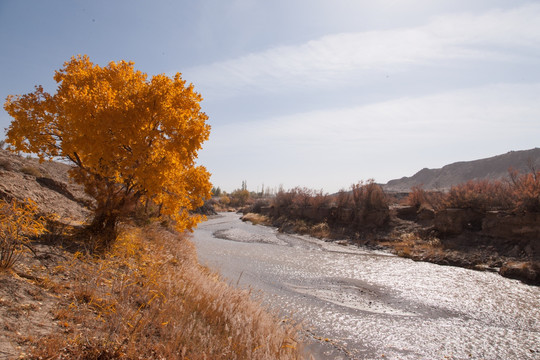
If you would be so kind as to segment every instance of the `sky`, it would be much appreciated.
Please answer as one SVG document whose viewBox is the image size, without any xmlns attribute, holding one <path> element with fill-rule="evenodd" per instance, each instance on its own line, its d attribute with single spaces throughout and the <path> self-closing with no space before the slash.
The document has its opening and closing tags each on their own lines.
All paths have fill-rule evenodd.
<svg viewBox="0 0 540 360">
<path fill-rule="evenodd" d="M 75 54 L 87 54 L 93 62 L 104 66 L 111 61 L 132 60 L 138 69 L 150 75 L 165 74 L 171 76 L 179 72 L 203 97 L 202 107 L 212 128 L 210 139 L 204 143 L 197 162 L 212 173 L 211 182 L 225 191 L 234 191 L 245 181 L 249 190 L 306 187 L 332 193 L 361 180 L 373 179 L 381 183 L 413 174 L 423 168 L 439 168 L 451 162 L 473 160 L 540 146 L 540 1 L 504 0 L 274 0 L 84 1 L 0 0 L 0 100 L 9 95 L 33 92 L 35 85 L 42 85 L 47 92 L 55 93 L 54 72 Z M 4 109 L 0 109 L 0 129 L 8 127 L 11 119 Z"/>
</svg>

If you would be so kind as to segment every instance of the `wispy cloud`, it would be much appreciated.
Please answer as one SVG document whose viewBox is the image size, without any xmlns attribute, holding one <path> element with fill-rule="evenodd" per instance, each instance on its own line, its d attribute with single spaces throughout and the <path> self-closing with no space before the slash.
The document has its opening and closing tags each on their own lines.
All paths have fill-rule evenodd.
<svg viewBox="0 0 540 360">
<path fill-rule="evenodd" d="M 301 185 L 336 190 L 352 181 L 373 176 L 382 181 L 408 174 L 434 162 L 440 166 L 459 160 L 470 160 L 490 156 L 511 150 L 531 148 L 539 145 L 537 140 L 540 135 L 540 106 L 537 95 L 540 91 L 540 84 L 499 84 L 412 98 L 408 97 L 361 106 L 303 113 L 271 118 L 255 122 L 237 123 L 214 127 L 211 139 L 201 157 L 217 164 L 219 159 L 227 159 L 223 166 L 234 169 L 236 159 L 248 160 L 253 168 L 249 171 L 243 170 L 243 176 L 253 182 L 280 183 L 280 174 L 293 170 L 301 183 L 286 184 L 290 186 Z M 232 182 L 226 176 L 235 177 L 234 172 L 227 172 L 217 168 L 209 170 L 216 172 L 216 183 L 225 184 Z"/>
<path fill-rule="evenodd" d="M 329 35 L 297 46 L 280 46 L 227 61 L 187 69 L 184 74 L 209 96 L 227 97 L 248 91 L 267 92 L 276 92 L 314 87 L 337 86 L 357 80 L 368 72 L 401 71 L 412 65 L 446 63 L 459 60 L 526 61 L 539 58 L 540 32 L 540 4 L 532 4 L 509 10 L 493 10 L 480 15 L 458 14 L 437 17 L 424 26 L 398 29 Z M 513 55 L 509 55 L 508 49 L 513 50 Z"/>
<path fill-rule="evenodd" d="M 324 138 L 324 145 L 339 145 L 345 142 L 376 143 L 386 146 L 389 141 L 410 141 L 416 139 L 452 138 L 461 137 L 501 136 L 512 135 L 506 130 L 513 128 L 519 133 L 540 133 L 540 104 L 537 99 L 540 92 L 540 83 L 534 84 L 499 84 L 418 97 L 406 97 L 367 105 L 308 112 L 264 119 L 256 122 L 237 123 L 216 127 L 216 131 L 225 131 L 227 136 L 221 136 L 222 143 L 229 142 L 233 136 L 239 139 L 230 143 L 250 142 L 264 148 L 269 141 L 278 141 L 308 144 L 312 146 L 318 146 Z M 504 133 L 499 132 L 504 128 Z"/>
</svg>

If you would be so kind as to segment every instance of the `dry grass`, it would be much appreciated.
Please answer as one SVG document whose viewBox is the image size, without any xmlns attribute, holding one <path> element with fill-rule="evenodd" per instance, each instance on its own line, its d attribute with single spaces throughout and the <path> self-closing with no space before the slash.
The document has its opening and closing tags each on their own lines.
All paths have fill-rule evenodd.
<svg viewBox="0 0 540 360">
<path fill-rule="evenodd" d="M 394 250 L 397 255 L 403 257 L 414 258 L 423 255 L 433 256 L 436 254 L 442 254 L 443 250 L 439 239 L 433 238 L 425 239 L 414 233 L 403 233 L 396 236 L 394 241 L 388 242 L 381 242 L 380 245 L 386 246 Z"/>
<path fill-rule="evenodd" d="M 267 216 L 255 213 L 248 213 L 244 215 L 243 215 L 241 219 L 243 221 L 249 221 L 253 224 L 255 225 L 259 224 L 266 225 L 271 225 L 271 221 L 270 220 Z"/>
<path fill-rule="evenodd" d="M 56 310 L 55 317 L 62 331 L 39 340 L 32 358 L 61 359 L 279 359 L 295 359 L 301 357 L 296 340 L 296 330 L 292 326 L 284 324 L 253 301 L 247 291 L 232 288 L 220 281 L 219 276 L 198 264 L 194 247 L 188 240 L 153 224 L 144 228 L 125 228 L 110 253 L 100 258 L 92 258 L 78 253 L 67 263 L 55 269 L 67 279 L 62 283 L 64 303 Z"/>
<path fill-rule="evenodd" d="M 328 224 L 324 222 L 322 222 L 311 227 L 310 232 L 309 232 L 311 236 L 316 237 L 321 239 L 325 238 L 329 238 L 331 236 L 331 232 L 330 228 Z"/>
<path fill-rule="evenodd" d="M 37 178 L 42 176 L 42 174 L 40 170 L 34 167 L 30 166 L 25 166 L 21 168 L 20 171 L 21 172 L 25 174 L 33 176 Z"/>
</svg>

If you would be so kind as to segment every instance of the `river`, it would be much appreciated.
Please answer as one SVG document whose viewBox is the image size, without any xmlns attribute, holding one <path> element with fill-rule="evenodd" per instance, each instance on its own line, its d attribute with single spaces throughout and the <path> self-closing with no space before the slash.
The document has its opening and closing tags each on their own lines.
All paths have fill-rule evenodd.
<svg viewBox="0 0 540 360">
<path fill-rule="evenodd" d="M 540 359 L 540 287 L 529 286 L 493 273 L 413 261 L 380 251 L 375 251 L 323 241 L 305 236 L 281 234 L 276 229 L 242 222 L 236 213 L 223 213 L 199 225 L 192 238 L 196 245 L 200 262 L 221 273 L 234 286 L 253 288 L 266 304 L 302 323 L 308 340 L 306 346 L 316 359 Z"/>
</svg>

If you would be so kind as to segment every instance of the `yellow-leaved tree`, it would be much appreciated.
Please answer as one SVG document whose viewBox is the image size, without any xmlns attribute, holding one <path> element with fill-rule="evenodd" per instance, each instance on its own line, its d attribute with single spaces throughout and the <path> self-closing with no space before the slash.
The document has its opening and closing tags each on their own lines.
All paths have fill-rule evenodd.
<svg viewBox="0 0 540 360">
<path fill-rule="evenodd" d="M 69 174 L 85 187 L 85 191 L 96 199 L 93 220 L 89 228 L 108 245 L 117 235 L 116 223 L 138 204 L 150 202 L 160 207 L 161 214 L 171 216 L 178 230 L 192 229 L 200 220 L 200 216 L 192 215 L 190 211 L 202 205 L 204 198 L 210 198 L 210 175 L 205 168 L 195 163 L 198 151 L 209 136 L 210 126 L 206 123 L 207 115 L 200 109 L 201 96 L 177 74 L 172 78 L 162 74 L 148 78 L 147 74 L 135 70 L 133 62 L 110 62 L 105 68 L 92 63 L 88 57 L 79 55 L 64 63 L 64 67 L 55 73 L 54 78 L 58 85 L 56 94 L 49 94 L 39 85 L 31 94 L 8 96 L 3 108 L 14 118 L 7 131 L 7 140 L 11 150 L 37 154 L 41 160 L 59 158 L 65 159 L 75 165 Z"/>
</svg>

